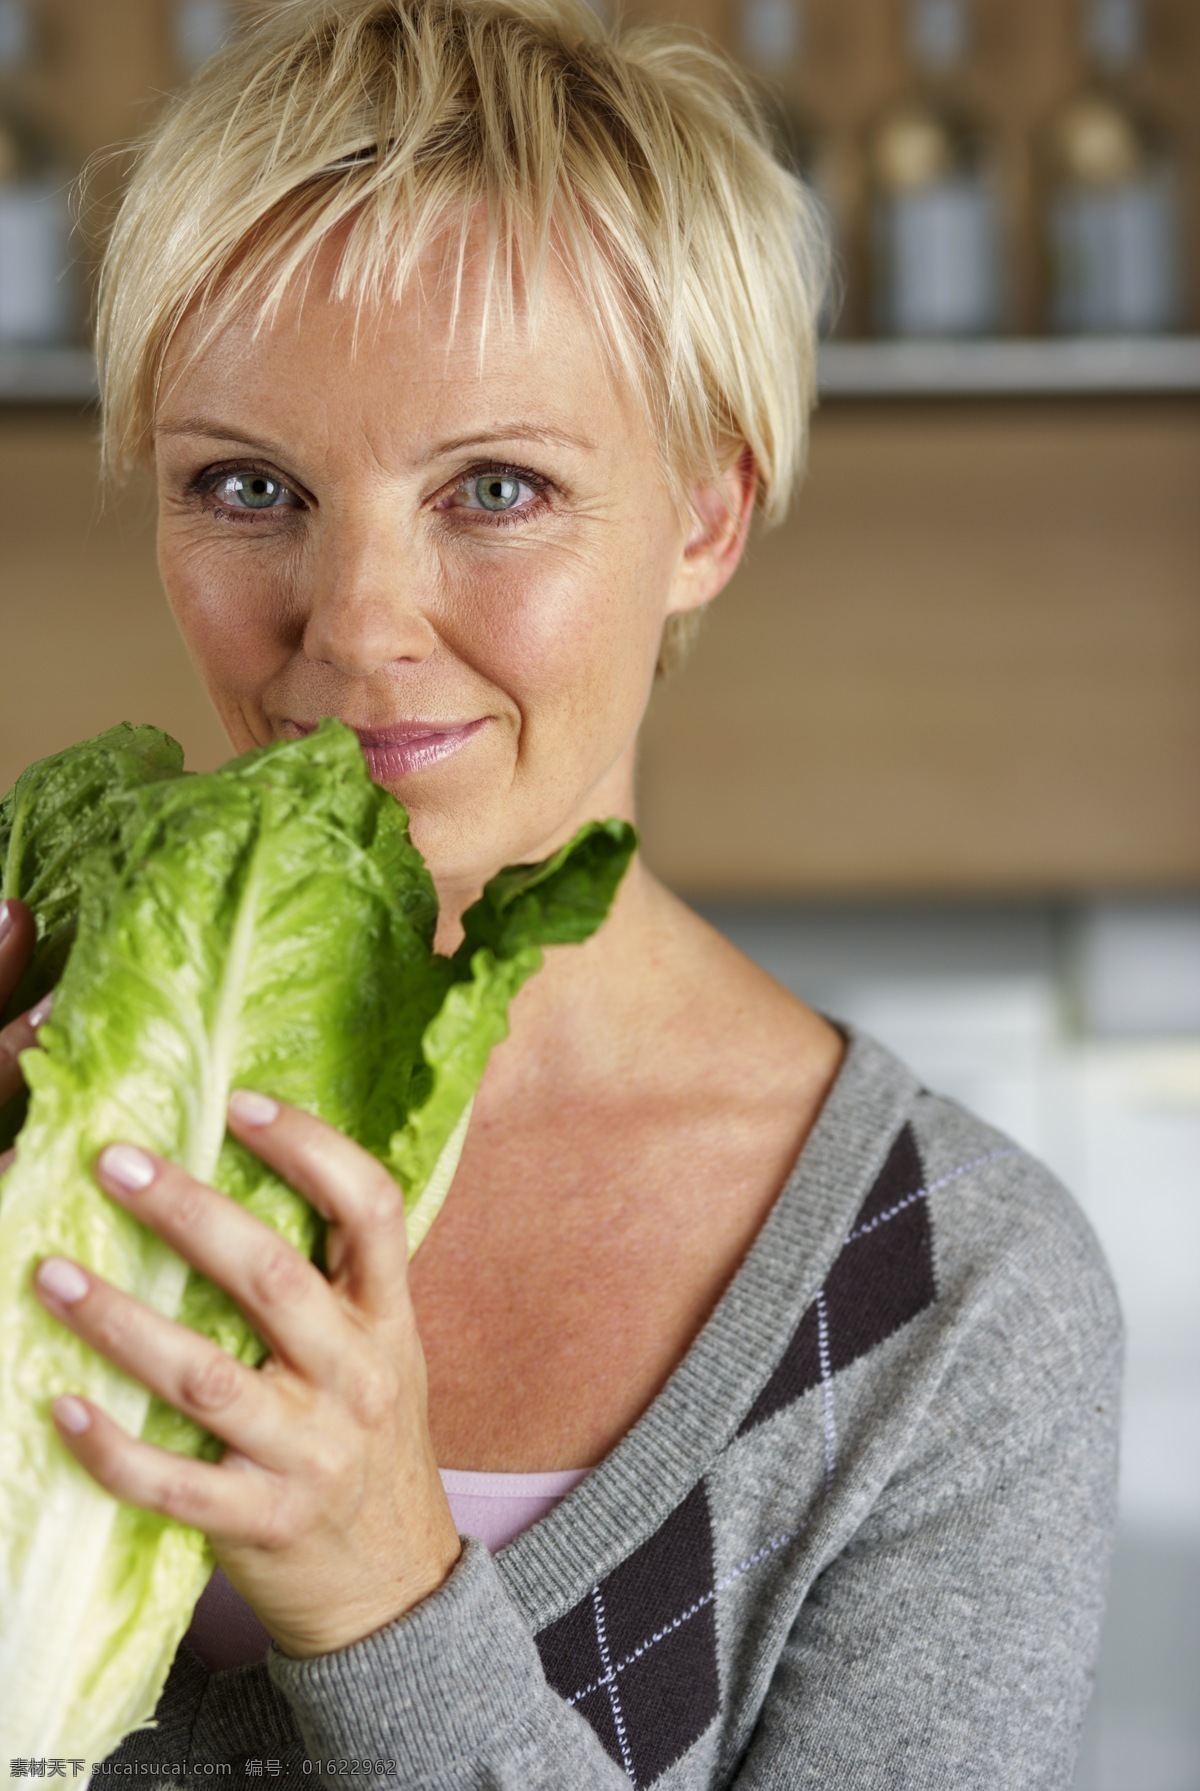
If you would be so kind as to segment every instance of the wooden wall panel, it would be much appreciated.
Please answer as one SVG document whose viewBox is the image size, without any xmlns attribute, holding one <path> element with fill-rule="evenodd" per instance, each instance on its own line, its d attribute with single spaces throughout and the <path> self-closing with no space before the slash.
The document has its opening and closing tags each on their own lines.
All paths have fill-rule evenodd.
<svg viewBox="0 0 1200 1791">
<path fill-rule="evenodd" d="M 655 698 L 644 742 L 640 796 L 647 856 L 671 883 L 695 892 L 752 895 L 1029 892 L 1200 887 L 1200 406 L 1185 402 L 827 407 L 816 423 L 810 482 L 784 528 L 753 540 L 744 566 L 712 609 L 692 663 Z M 6 521 L 0 620 L 0 790 L 32 759 L 121 719 L 154 721 L 179 735 L 197 769 L 220 761 L 226 747 L 159 595 L 147 492 L 97 511 L 92 423 L 63 416 L 11 413 L 0 418 L 0 488 Z"/>
<path fill-rule="evenodd" d="M 697 893 L 736 895 L 1032 892 L 1200 886 L 1200 412 L 1192 403 L 1083 403 L 1072 406 L 1029 404 L 829 407 L 816 422 L 810 481 L 788 523 L 752 542 L 744 566 L 711 609 L 692 664 L 656 697 L 646 732 L 641 772 L 641 820 L 649 859 L 669 882 Z"/>
<path fill-rule="evenodd" d="M 97 488 L 94 421 L 50 413 L 0 412 L 0 511 L 3 517 L 3 569 L 0 598 L 0 793 L 28 762 L 123 720 L 163 725 L 183 742 L 192 769 L 209 768 L 228 755 L 223 735 L 191 669 L 158 584 L 149 491 L 142 486 L 102 509 Z"/>
</svg>

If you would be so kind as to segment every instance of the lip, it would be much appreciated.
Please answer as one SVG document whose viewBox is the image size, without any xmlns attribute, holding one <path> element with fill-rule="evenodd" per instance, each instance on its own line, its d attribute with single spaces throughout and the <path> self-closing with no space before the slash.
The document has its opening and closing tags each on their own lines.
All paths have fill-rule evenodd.
<svg viewBox="0 0 1200 1791">
<path fill-rule="evenodd" d="M 460 723 L 413 720 L 396 723 L 384 728 L 354 727 L 373 781 L 386 783 L 436 764 L 458 752 L 487 724 L 488 716 Z M 289 720 L 283 725 L 287 733 L 302 737 L 314 731 L 318 723 Z"/>
</svg>

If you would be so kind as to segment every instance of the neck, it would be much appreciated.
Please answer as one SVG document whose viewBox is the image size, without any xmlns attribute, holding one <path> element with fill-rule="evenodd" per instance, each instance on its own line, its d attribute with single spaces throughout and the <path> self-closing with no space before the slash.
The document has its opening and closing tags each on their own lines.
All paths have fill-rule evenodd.
<svg viewBox="0 0 1200 1791">
<path fill-rule="evenodd" d="M 532 1088 L 596 1088 L 631 1075 L 653 1029 L 642 1022 L 661 1009 L 664 977 L 671 979 L 675 933 L 682 908 L 635 856 L 621 884 L 608 917 L 592 938 L 582 944 L 546 948 L 543 968 L 521 989 L 510 1010 L 510 1037 L 493 1055 L 484 1089 L 489 1101 L 502 1102 Z"/>
<path fill-rule="evenodd" d="M 521 852 L 521 862 L 538 863 L 550 857 L 590 819 L 616 817 L 634 824 L 634 782 L 635 748 L 632 744 L 622 753 L 568 819 L 549 838 Z M 482 892 L 480 883 L 465 885 L 435 877 L 438 902 L 438 921 L 433 948 L 442 955 L 452 955 L 463 940 L 462 916 Z M 636 914 L 642 908 L 645 893 L 641 887 L 643 880 L 662 890 L 644 870 L 636 857 L 620 887 L 611 912 L 600 931 L 605 936 L 617 925 L 622 928 L 636 924 Z M 575 959 L 581 947 L 555 948 L 549 955 L 556 960 L 566 954 Z"/>
</svg>

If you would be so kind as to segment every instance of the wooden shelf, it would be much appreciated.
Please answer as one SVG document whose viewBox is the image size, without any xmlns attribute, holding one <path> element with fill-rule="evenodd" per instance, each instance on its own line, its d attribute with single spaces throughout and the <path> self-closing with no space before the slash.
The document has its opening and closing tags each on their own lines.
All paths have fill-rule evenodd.
<svg viewBox="0 0 1200 1791">
<path fill-rule="evenodd" d="M 742 568 L 705 618 L 692 663 L 654 695 L 639 754 L 639 819 L 648 861 L 672 888 L 702 899 L 1042 896 L 1200 888 L 1200 810 L 1194 793 L 1200 753 L 1200 405 L 1171 398 L 1123 395 L 1070 402 L 1032 396 L 1018 403 L 828 403 L 815 418 L 807 483 L 784 526 L 752 536 Z"/>
<path fill-rule="evenodd" d="M 824 398 L 1054 397 L 1200 393 L 1200 337 L 1157 338 L 1025 339 L 981 341 L 827 343 L 821 353 L 820 388 Z"/>
<path fill-rule="evenodd" d="M 1160 338 L 896 342 L 833 342 L 821 348 L 820 388 L 823 399 L 1033 397 L 1200 394 L 1200 336 Z M 91 357 L 85 348 L 0 349 L 0 404 L 88 405 L 96 400 L 96 379 Z"/>
<path fill-rule="evenodd" d="M 95 401 L 97 394 L 95 371 L 90 351 L 80 347 L 42 348 L 7 348 L 0 348 L 0 402 L 19 405 L 85 405 Z"/>
</svg>

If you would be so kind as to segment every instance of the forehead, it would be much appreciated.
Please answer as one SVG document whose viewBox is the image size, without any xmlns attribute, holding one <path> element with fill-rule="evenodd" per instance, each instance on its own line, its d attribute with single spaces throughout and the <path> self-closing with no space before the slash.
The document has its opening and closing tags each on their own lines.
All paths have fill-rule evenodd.
<svg viewBox="0 0 1200 1791">
<path fill-rule="evenodd" d="M 366 438 L 406 442 L 435 432 L 440 440 L 475 430 L 483 413 L 495 421 L 522 420 L 550 434 L 649 448 L 648 431 L 634 398 L 613 374 L 592 320 L 559 259 L 547 260 L 542 304 L 534 319 L 517 269 L 513 282 L 511 319 L 506 315 L 503 253 L 495 291 L 487 293 L 485 252 L 477 234 L 469 238 L 460 276 L 456 242 L 437 238 L 419 262 L 400 297 L 337 295 L 343 241 L 334 233 L 289 284 L 277 309 L 265 316 L 254 306 L 213 328 L 200 314 L 186 319 L 167 356 L 156 428 L 215 408 L 273 429 L 345 438 L 348 432 L 365 432 Z"/>
</svg>

